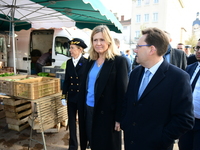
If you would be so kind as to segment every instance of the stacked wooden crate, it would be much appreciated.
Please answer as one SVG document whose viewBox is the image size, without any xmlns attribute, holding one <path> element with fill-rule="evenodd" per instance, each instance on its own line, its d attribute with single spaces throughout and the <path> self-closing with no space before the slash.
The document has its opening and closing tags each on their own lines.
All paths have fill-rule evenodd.
<svg viewBox="0 0 200 150">
<path fill-rule="evenodd" d="M 3 101 L 4 100 L 0 99 L 0 119 L 5 117 L 5 113 L 4 108 Z"/>
<path fill-rule="evenodd" d="M 7 125 L 8 123 L 8 128 L 13 130 L 20 131 L 28 127 L 29 127 L 28 120 L 29 115 L 32 113 L 31 104 L 32 103 L 26 100 L 20 99 L 19 99 L 12 97 L 11 98 L 7 98 L 3 99 L 5 113 L 6 119 Z"/>
<path fill-rule="evenodd" d="M 39 132 L 43 131 L 48 132 L 58 132 L 60 128 L 60 123 L 66 120 L 67 120 L 67 106 L 63 106 L 61 103 L 60 98 L 61 100 L 61 93 L 56 93 L 58 94 L 53 94 L 49 96 L 45 96 L 45 97 L 34 100 L 31 101 L 34 103 L 35 103 L 36 111 L 35 112 L 37 112 L 37 116 L 33 116 L 36 114 L 34 113 L 29 117 L 29 123 L 32 127 L 34 129 L 38 131 Z"/>
<path fill-rule="evenodd" d="M 36 77 L 29 79 L 22 80 L 16 81 L 12 81 L 4 80 L 9 78 L 16 79 L 26 78 L 23 76 L 14 76 L 5 78 L 5 77 L 0 78 L 0 92 L 4 93 L 11 98 L 5 98 L 4 101 L 6 120 L 8 124 L 8 128 L 15 130 L 20 131 L 29 126 L 30 123 L 34 130 L 33 124 L 37 120 L 34 116 L 29 119 L 30 114 L 34 115 L 36 113 L 38 114 L 39 126 L 38 130 L 43 131 L 54 127 L 55 126 L 60 127 L 60 122 L 67 120 L 67 107 L 62 105 L 60 101 L 61 97 L 60 84 L 60 79 L 56 78 L 44 77 Z M 36 104 L 37 110 L 34 112 L 31 111 L 31 103 Z M 30 122 L 28 124 L 28 117 Z"/>
</svg>

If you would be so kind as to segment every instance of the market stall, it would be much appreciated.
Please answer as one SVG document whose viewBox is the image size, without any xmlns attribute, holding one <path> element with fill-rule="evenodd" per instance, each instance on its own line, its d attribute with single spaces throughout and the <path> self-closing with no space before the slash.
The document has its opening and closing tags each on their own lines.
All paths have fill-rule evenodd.
<svg viewBox="0 0 200 150">
<path fill-rule="evenodd" d="M 31 141 L 35 141 L 40 142 L 34 139 L 32 134 L 32 130 L 37 130 L 37 132 L 41 133 L 43 141 L 44 149 L 46 149 L 46 144 L 44 136 L 44 132 L 52 128 L 60 126 L 60 123 L 67 120 L 67 106 L 63 106 L 60 101 L 61 97 L 60 82 L 60 78 L 47 77 L 43 77 L 31 75 L 17 75 L 15 76 L 0 77 L 0 93 L 4 95 L 0 96 L 3 100 L 4 108 L 5 115 L 7 124 L 8 124 L 8 128 L 19 132 L 28 127 L 31 126 L 30 139 L 29 148 L 31 145 Z"/>
</svg>

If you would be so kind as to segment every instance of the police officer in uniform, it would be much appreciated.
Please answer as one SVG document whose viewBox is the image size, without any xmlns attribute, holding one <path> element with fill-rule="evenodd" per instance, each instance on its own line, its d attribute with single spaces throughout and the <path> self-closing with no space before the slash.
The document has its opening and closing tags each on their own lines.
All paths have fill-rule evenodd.
<svg viewBox="0 0 200 150">
<path fill-rule="evenodd" d="M 67 150 L 76 150 L 78 149 L 78 145 L 76 133 L 76 122 L 77 110 L 78 112 L 78 116 L 79 122 L 81 118 L 79 114 L 82 111 L 78 111 L 79 109 L 79 100 L 78 96 L 80 88 L 81 78 L 85 68 L 85 65 L 87 61 L 87 59 L 82 56 L 84 49 L 88 47 L 87 46 L 82 39 L 76 38 L 72 39 L 74 40 L 69 41 L 70 46 L 70 50 L 71 56 L 72 58 L 67 61 L 64 84 L 63 85 L 63 93 L 62 91 L 63 96 L 67 99 L 68 115 L 68 122 L 70 138 L 69 139 L 69 149 Z M 86 143 L 82 141 L 87 139 L 82 139 L 80 134 L 80 144 L 81 143 Z M 87 145 L 82 146 L 83 145 L 81 144 L 81 147 L 85 147 Z M 65 102 L 62 100 L 63 106 Z M 84 148 L 80 148 L 83 149 L 85 149 Z"/>
</svg>

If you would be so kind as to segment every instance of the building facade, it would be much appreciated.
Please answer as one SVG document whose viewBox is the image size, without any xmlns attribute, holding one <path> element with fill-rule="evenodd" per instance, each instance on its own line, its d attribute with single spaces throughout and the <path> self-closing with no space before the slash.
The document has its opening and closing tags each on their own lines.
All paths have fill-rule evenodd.
<svg viewBox="0 0 200 150">
<path fill-rule="evenodd" d="M 191 26 L 189 27 L 184 24 L 185 8 L 184 4 L 184 0 L 133 0 L 132 2 L 132 6 L 133 12 L 132 10 L 131 27 L 131 40 L 135 42 L 137 42 L 137 41 L 141 35 L 141 30 L 144 29 L 148 27 L 157 27 L 170 33 L 172 40 L 171 46 L 176 47 L 177 43 L 184 43 L 184 41 L 188 38 L 188 34 L 191 33 Z"/>
<path fill-rule="evenodd" d="M 200 23 L 199 12 L 197 12 L 196 18 L 197 19 L 193 21 L 193 31 L 192 29 L 193 33 L 197 39 L 200 39 Z"/>
</svg>

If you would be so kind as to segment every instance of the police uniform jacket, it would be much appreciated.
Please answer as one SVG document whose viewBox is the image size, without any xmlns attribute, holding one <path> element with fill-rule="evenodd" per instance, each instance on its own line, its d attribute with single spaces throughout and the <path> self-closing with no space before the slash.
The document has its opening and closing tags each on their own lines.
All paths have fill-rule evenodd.
<svg viewBox="0 0 200 150">
<path fill-rule="evenodd" d="M 87 62 L 87 59 L 82 56 L 75 67 L 72 61 L 72 59 L 70 59 L 67 61 L 67 65 L 65 73 L 65 78 L 63 86 L 63 94 L 67 94 L 67 100 L 71 102 L 77 103 L 78 99 L 79 98 L 77 98 L 80 91 L 80 84 L 82 75 L 85 67 L 85 63 Z"/>
</svg>

